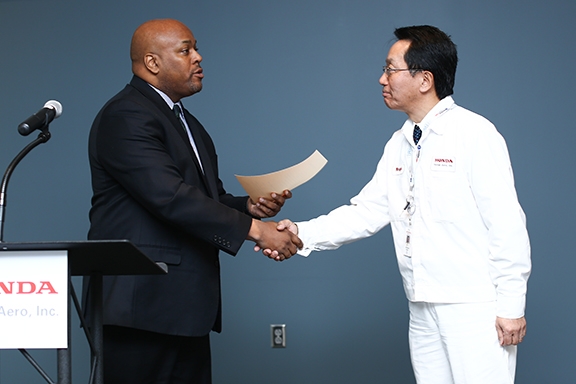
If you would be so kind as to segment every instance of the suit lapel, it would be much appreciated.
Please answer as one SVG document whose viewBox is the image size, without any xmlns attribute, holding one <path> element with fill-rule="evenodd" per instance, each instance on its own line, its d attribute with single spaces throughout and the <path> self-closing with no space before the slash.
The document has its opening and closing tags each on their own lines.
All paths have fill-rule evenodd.
<svg viewBox="0 0 576 384">
<path fill-rule="evenodd" d="M 195 119 L 188 118 L 189 113 L 185 110 L 184 115 L 189 128 L 190 128 L 192 136 L 197 148 L 199 156 L 201 160 L 204 171 L 204 178 L 209 188 L 208 188 L 212 196 L 215 200 L 219 200 L 219 196 L 217 186 L 217 176 L 215 171 L 212 166 L 211 159 L 208 153 L 206 144 L 202 139 L 199 124 Z"/>
<path fill-rule="evenodd" d="M 159 94 L 143 80 L 134 75 L 130 84 L 137 89 L 158 108 L 171 123 L 187 146 L 191 157 L 198 171 L 202 176 L 206 188 L 213 199 L 218 200 L 218 192 L 216 184 L 217 175 L 211 165 L 210 158 L 206 149 L 206 145 L 201 139 L 198 123 L 193 119 L 188 118 L 189 113 L 184 109 L 184 115 L 189 126 L 201 160 L 204 168 L 204 173 L 189 139 L 187 133 L 176 116 Z"/>
</svg>

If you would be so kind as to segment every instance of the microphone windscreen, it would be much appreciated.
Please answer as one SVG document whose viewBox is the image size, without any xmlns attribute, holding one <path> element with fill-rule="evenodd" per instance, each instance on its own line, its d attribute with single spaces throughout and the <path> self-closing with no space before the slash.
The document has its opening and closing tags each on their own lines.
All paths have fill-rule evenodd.
<svg viewBox="0 0 576 384">
<path fill-rule="evenodd" d="M 61 103 L 55 100 L 50 100 L 45 103 L 44 108 L 50 108 L 55 110 L 55 117 L 53 118 L 58 118 L 62 113 L 63 108 L 62 107 Z"/>
</svg>

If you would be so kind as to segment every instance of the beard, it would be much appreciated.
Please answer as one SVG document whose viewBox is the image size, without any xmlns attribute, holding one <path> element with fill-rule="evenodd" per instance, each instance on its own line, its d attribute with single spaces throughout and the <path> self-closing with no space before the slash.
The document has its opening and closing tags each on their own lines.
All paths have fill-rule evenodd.
<svg viewBox="0 0 576 384">
<path fill-rule="evenodd" d="M 201 81 L 195 81 L 197 82 L 192 81 L 190 87 L 191 95 L 192 95 L 201 91 L 203 87 L 203 85 Z"/>
</svg>

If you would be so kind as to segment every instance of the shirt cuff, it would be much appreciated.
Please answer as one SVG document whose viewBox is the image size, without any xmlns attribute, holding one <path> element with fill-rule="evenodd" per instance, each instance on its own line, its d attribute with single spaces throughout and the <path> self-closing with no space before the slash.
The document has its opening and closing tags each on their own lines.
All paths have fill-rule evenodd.
<svg viewBox="0 0 576 384">
<path fill-rule="evenodd" d="M 303 243 L 303 248 L 298 250 L 297 254 L 301 256 L 307 257 L 314 249 L 313 247 L 310 247 L 311 242 L 309 238 L 307 238 L 306 234 L 311 232 L 307 230 L 307 222 L 298 222 L 294 224 L 296 224 L 298 228 L 298 236 L 301 240 Z"/>
<path fill-rule="evenodd" d="M 498 296 L 497 299 L 496 315 L 499 317 L 509 319 L 517 319 L 523 317 L 525 313 L 526 296 L 523 295 L 518 297 L 510 297 Z"/>
</svg>

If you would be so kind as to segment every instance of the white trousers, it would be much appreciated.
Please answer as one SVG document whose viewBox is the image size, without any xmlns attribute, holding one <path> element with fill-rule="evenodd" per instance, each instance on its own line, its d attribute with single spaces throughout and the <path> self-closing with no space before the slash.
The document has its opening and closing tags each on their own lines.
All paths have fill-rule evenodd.
<svg viewBox="0 0 576 384">
<path fill-rule="evenodd" d="M 500 347 L 496 327 L 495 302 L 481 303 L 444 304 L 409 302 L 410 312 L 409 339 L 412 364 L 417 384 L 513 384 L 516 364 L 516 346 Z"/>
</svg>

